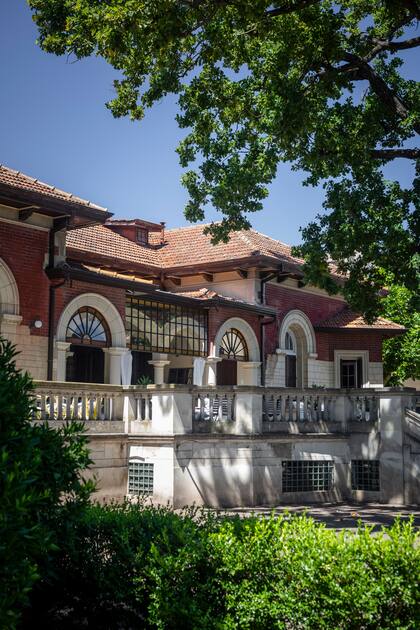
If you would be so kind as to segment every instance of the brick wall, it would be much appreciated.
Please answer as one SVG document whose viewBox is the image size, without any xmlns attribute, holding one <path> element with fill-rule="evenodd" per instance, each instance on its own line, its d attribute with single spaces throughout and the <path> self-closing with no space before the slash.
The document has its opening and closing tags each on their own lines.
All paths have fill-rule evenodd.
<svg viewBox="0 0 420 630">
<path fill-rule="evenodd" d="M 312 294 L 296 289 L 285 288 L 280 285 L 268 284 L 266 288 L 266 301 L 269 306 L 274 306 L 278 312 L 278 319 L 277 323 L 265 327 L 265 353 L 273 353 L 278 346 L 278 338 L 279 328 L 284 317 L 291 309 L 298 309 L 307 315 L 310 321 L 314 324 L 337 312 L 343 308 L 344 303 L 330 297 Z M 334 349 L 369 350 L 370 361 L 381 361 L 381 353 L 383 334 L 379 332 L 358 330 L 316 333 L 318 360 L 333 361 L 334 357 Z"/>
<path fill-rule="evenodd" d="M 233 308 L 220 307 L 209 309 L 208 332 L 210 342 L 214 340 L 221 325 L 227 320 L 231 318 L 240 318 L 247 322 L 252 328 L 256 336 L 259 343 L 260 343 L 260 331 L 259 316 L 251 313 Z"/>
<path fill-rule="evenodd" d="M 66 282 L 64 286 L 57 289 L 55 317 L 55 328 L 56 328 L 60 317 L 63 310 L 69 302 L 79 295 L 85 293 L 96 293 L 108 299 L 118 310 L 125 323 L 125 307 L 126 293 L 125 289 L 73 280 Z"/>
<path fill-rule="evenodd" d="M 31 328 L 31 335 L 38 336 L 48 336 L 48 328 L 49 281 L 44 271 L 44 265 L 45 257 L 48 251 L 48 232 L 22 226 L 18 226 L 0 221 L 0 256 L 9 267 L 15 278 L 18 288 L 20 303 L 20 313 L 23 325 L 30 326 L 36 318 L 42 320 L 44 325 L 41 329 Z"/>
<path fill-rule="evenodd" d="M 371 330 L 349 330 L 345 331 L 329 332 L 316 333 L 318 360 L 334 361 L 334 350 L 369 350 L 369 360 L 375 362 L 380 362 L 382 359 L 382 344 L 383 336 L 380 331 L 376 332 Z"/>
</svg>

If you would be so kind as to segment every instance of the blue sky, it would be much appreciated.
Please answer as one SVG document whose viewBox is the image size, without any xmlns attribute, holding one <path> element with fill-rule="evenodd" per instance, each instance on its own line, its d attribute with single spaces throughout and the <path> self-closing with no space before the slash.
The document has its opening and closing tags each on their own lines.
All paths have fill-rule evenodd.
<svg viewBox="0 0 420 630">
<path fill-rule="evenodd" d="M 25 0 L 0 0 L 0 162 L 63 189 L 105 206 L 118 217 L 139 217 L 153 221 L 166 221 L 169 227 L 187 225 L 183 212 L 187 196 L 179 181 L 182 173 L 175 150 L 182 135 L 175 121 L 176 103 L 174 98 L 169 98 L 149 111 L 142 122 L 133 123 L 127 119 L 114 119 L 104 105 L 112 96 L 112 82 L 116 75 L 115 71 L 100 59 L 93 58 L 71 63 L 64 57 L 56 57 L 42 52 L 35 44 L 37 33 Z M 253 227 L 284 242 L 296 243 L 300 240 L 299 227 L 310 221 L 321 208 L 324 191 L 302 186 L 303 174 L 294 172 L 286 165 L 281 165 L 263 211 L 252 216 Z M 390 175 L 408 184 L 410 173 L 406 161 L 398 159 L 389 171 Z M 411 53 L 407 72 L 413 78 L 418 77 L 420 64 L 416 66 L 415 53 Z M 217 212 L 212 212 L 207 219 L 217 219 Z"/>
</svg>

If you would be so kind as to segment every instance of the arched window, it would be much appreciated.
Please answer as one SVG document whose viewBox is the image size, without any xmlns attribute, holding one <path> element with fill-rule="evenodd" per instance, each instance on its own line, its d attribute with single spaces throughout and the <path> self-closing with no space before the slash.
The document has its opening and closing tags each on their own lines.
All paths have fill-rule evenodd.
<svg viewBox="0 0 420 630">
<path fill-rule="evenodd" d="M 222 358 L 229 359 L 233 359 L 239 361 L 248 361 L 248 348 L 244 337 L 240 331 L 234 328 L 231 328 L 225 332 L 221 340 L 219 353 Z"/>
<path fill-rule="evenodd" d="M 290 332 L 286 332 L 285 337 L 285 349 L 290 351 L 292 352 L 296 352 L 296 347 L 295 343 L 294 338 Z"/>
<path fill-rule="evenodd" d="M 94 308 L 86 306 L 79 309 L 70 320 L 67 327 L 66 336 L 66 340 L 74 344 L 79 344 L 99 346 L 106 346 L 110 345 L 110 334 L 108 326 L 101 314 Z"/>
</svg>

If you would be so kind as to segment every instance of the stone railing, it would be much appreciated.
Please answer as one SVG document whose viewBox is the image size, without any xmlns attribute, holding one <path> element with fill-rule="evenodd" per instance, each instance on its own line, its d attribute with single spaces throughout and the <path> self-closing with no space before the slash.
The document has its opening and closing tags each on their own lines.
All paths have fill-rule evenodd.
<svg viewBox="0 0 420 630">
<path fill-rule="evenodd" d="M 82 420 L 90 426 L 100 423 L 105 432 L 107 422 L 122 422 L 125 433 L 138 434 L 170 435 L 196 432 L 201 433 L 262 434 L 268 432 L 319 432 L 360 430 L 364 424 L 367 430 L 381 419 L 381 410 L 393 407 L 396 400 L 403 409 L 415 410 L 419 402 L 415 390 L 401 389 L 363 389 L 359 390 L 315 389 L 304 390 L 280 388 L 244 387 L 197 387 L 178 385 L 168 385 L 140 387 L 135 386 L 125 387 L 113 385 L 49 382 L 36 382 L 33 418 L 39 421 L 61 421 Z"/>
<path fill-rule="evenodd" d="M 263 392 L 263 422 L 313 422 L 328 421 L 332 422 L 340 420 L 353 421 L 378 421 L 378 408 L 379 394 L 368 390 L 361 390 L 350 394 L 337 390 L 312 389 L 308 390 L 284 389 L 275 389 L 269 388 Z"/>
</svg>

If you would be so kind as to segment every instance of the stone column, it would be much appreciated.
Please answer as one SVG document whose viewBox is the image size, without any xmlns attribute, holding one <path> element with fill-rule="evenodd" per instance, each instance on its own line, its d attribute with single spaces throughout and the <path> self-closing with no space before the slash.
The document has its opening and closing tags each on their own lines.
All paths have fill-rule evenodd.
<svg viewBox="0 0 420 630">
<path fill-rule="evenodd" d="M 238 362 L 238 385 L 243 386 L 256 386 L 260 385 L 260 370 L 261 362 L 251 361 L 253 362 Z"/>
<path fill-rule="evenodd" d="M 104 351 L 108 357 L 108 367 L 107 371 L 108 375 L 108 380 L 109 384 L 121 385 L 121 356 L 127 352 L 127 348 L 123 347 L 112 347 L 108 348 L 104 348 Z"/>
<path fill-rule="evenodd" d="M 379 405 L 380 405 L 379 423 L 381 440 L 379 453 L 380 467 L 380 492 L 381 502 L 395 504 L 404 504 L 404 461 L 403 457 L 404 435 L 403 427 L 405 408 L 407 404 L 407 398 L 400 392 L 393 392 L 384 390 L 380 395 Z"/>
<path fill-rule="evenodd" d="M 167 354 L 163 354 L 155 353 L 153 360 L 147 362 L 154 367 L 154 385 L 163 385 L 165 381 L 164 374 L 164 370 L 165 366 L 171 364 L 167 357 Z"/>
<path fill-rule="evenodd" d="M 217 365 L 222 359 L 219 357 L 214 356 L 210 356 L 206 358 L 207 378 L 203 380 L 203 385 L 204 384 L 210 386 L 216 386 L 217 382 Z M 206 380 L 207 380 L 207 383 L 204 382 Z"/>
<path fill-rule="evenodd" d="M 70 348 L 71 344 L 68 342 L 60 341 L 56 341 L 57 360 L 56 367 L 56 380 L 63 383 L 66 379 L 66 362 L 67 354 Z"/>
</svg>

